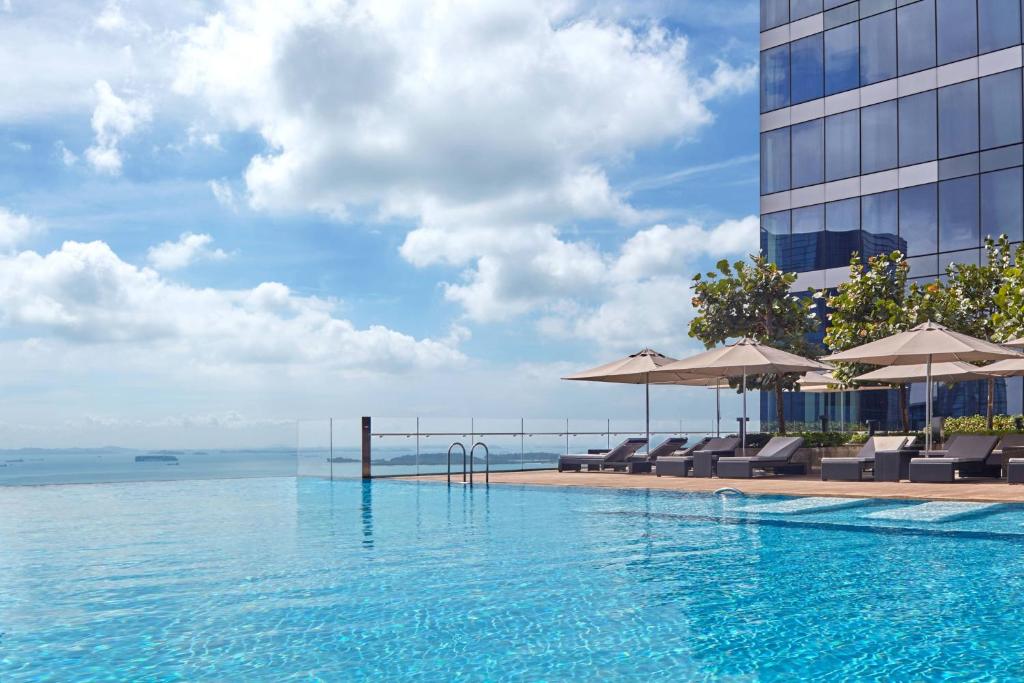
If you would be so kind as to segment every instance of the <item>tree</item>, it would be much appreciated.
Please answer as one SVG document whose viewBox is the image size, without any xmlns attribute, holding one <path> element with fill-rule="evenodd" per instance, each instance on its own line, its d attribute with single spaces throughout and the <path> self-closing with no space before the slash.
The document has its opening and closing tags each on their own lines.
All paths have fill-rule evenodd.
<svg viewBox="0 0 1024 683">
<path fill-rule="evenodd" d="M 996 293 L 993 319 L 994 333 L 992 339 L 1003 342 L 1024 336 L 1024 245 L 1020 245 L 1011 255 L 1009 247 L 1006 249 L 1001 262 L 1000 283 Z"/>
<path fill-rule="evenodd" d="M 907 286 L 909 266 L 902 252 L 893 252 L 868 258 L 866 266 L 857 252 L 851 258 L 849 279 L 838 286 L 836 293 L 827 298 L 828 323 L 823 343 L 835 354 L 910 329 L 918 313 L 908 307 L 910 290 Z M 857 364 L 838 364 L 833 376 L 846 385 L 856 376 L 868 370 L 865 366 Z M 901 418 L 904 431 L 910 430 L 907 384 L 898 385 Z M 820 291 L 815 296 L 825 296 Z"/>
<path fill-rule="evenodd" d="M 694 292 L 693 304 L 699 314 L 691 321 L 689 333 L 710 348 L 731 338 L 748 337 L 770 346 L 801 355 L 819 355 L 805 337 L 816 329 L 818 324 L 812 299 L 792 294 L 791 289 L 797 277 L 795 273 L 786 273 L 762 256 L 751 256 L 751 263 L 739 261 L 731 264 L 725 259 L 716 263 L 716 270 L 694 276 L 692 288 Z M 776 415 L 780 434 L 786 434 L 783 391 L 794 387 L 799 375 L 765 375 L 748 382 L 748 387 L 774 391 L 776 400 Z"/>
</svg>

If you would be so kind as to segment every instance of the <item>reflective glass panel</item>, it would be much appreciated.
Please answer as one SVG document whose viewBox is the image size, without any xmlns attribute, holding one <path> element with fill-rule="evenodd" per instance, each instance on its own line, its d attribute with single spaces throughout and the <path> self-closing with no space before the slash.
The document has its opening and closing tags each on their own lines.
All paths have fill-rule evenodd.
<svg viewBox="0 0 1024 683">
<path fill-rule="evenodd" d="M 979 228 L 979 190 L 978 175 L 939 182 L 939 246 L 942 251 L 951 251 L 978 247 L 980 243 Z"/>
<path fill-rule="evenodd" d="M 929 91 L 899 99 L 899 151 L 900 165 L 906 166 L 936 159 L 937 136 L 936 125 L 936 98 L 935 91 Z"/>
<path fill-rule="evenodd" d="M 790 186 L 790 132 L 787 127 L 761 134 L 761 194 L 767 194 L 787 190 Z"/>
<path fill-rule="evenodd" d="M 859 175 L 860 163 L 859 112 L 855 110 L 848 112 L 826 117 L 825 161 L 826 175 L 826 181 L 831 181 Z"/>
<path fill-rule="evenodd" d="M 899 74 L 903 75 L 935 66 L 936 55 L 935 48 L 935 13 L 934 0 L 922 0 L 918 2 L 900 7 L 897 12 L 898 48 Z"/>
<path fill-rule="evenodd" d="M 785 261 L 785 249 L 788 242 L 790 229 L 790 211 L 784 211 L 766 215 L 761 217 L 761 251 L 770 260 L 785 269 L 792 269 Z"/>
<path fill-rule="evenodd" d="M 822 268 L 833 268 L 848 265 L 852 254 L 861 252 L 860 211 L 860 198 L 852 198 L 826 204 L 826 231 L 824 249 L 820 259 Z"/>
<path fill-rule="evenodd" d="M 796 271 L 803 272 L 822 268 L 820 254 L 823 248 L 824 240 L 824 205 L 816 205 L 792 210 L 792 233 L 788 250 L 788 260 Z"/>
<path fill-rule="evenodd" d="M 761 31 L 779 26 L 789 22 L 789 0 L 761 0 Z"/>
<path fill-rule="evenodd" d="M 1021 19 L 1020 14 L 1020 0 L 980 0 L 978 7 L 978 21 L 979 49 L 981 53 L 985 53 L 1009 47 L 1020 42 Z"/>
<path fill-rule="evenodd" d="M 936 0 L 938 64 L 944 64 L 971 57 L 977 54 L 977 9 L 976 0 Z"/>
<path fill-rule="evenodd" d="M 857 23 L 853 23 L 824 32 L 825 62 L 825 94 L 829 95 L 858 87 L 859 83 L 858 46 L 859 41 Z"/>
<path fill-rule="evenodd" d="M 982 149 L 1018 143 L 1022 138 L 1021 70 L 1017 69 L 981 78 L 980 81 L 979 96 L 980 104 L 980 136 Z"/>
<path fill-rule="evenodd" d="M 973 80 L 939 89 L 938 96 L 939 157 L 947 157 L 978 151 L 978 82 Z"/>
<path fill-rule="evenodd" d="M 891 11 L 864 19 L 860 23 L 860 71 L 861 85 L 867 85 L 892 78 L 897 75 L 896 22 L 896 13 Z"/>
<path fill-rule="evenodd" d="M 861 125 L 862 173 L 866 174 L 894 168 L 898 165 L 897 102 L 893 100 L 861 109 Z"/>
<path fill-rule="evenodd" d="M 981 211 L 981 235 L 995 237 L 1005 233 L 1012 242 L 1022 241 L 1024 237 L 1024 198 L 1022 170 L 1020 167 L 980 175 Z"/>
<path fill-rule="evenodd" d="M 823 63 L 823 34 L 817 34 L 791 43 L 791 52 L 792 73 L 791 78 L 791 99 L 793 104 L 799 103 L 823 97 L 824 78 Z"/>
<path fill-rule="evenodd" d="M 899 221 L 900 239 L 906 243 L 908 256 L 937 252 L 937 184 L 928 184 L 899 190 Z"/>
<path fill-rule="evenodd" d="M 906 243 L 898 237 L 898 195 L 896 190 L 887 192 L 861 197 L 863 254 L 868 257 L 883 253 L 890 253 L 895 250 L 906 254 L 907 248 Z"/>
<path fill-rule="evenodd" d="M 789 45 L 783 45 L 761 52 L 761 102 L 762 112 L 770 111 L 788 106 L 790 102 L 789 73 Z"/>
<path fill-rule="evenodd" d="M 791 0 L 790 20 L 793 21 L 822 12 L 823 8 L 822 4 L 822 0 Z"/>
<path fill-rule="evenodd" d="M 794 125 L 791 130 L 792 142 L 792 187 L 801 187 L 822 183 L 824 178 L 824 122 L 821 118 L 801 124 Z"/>
</svg>

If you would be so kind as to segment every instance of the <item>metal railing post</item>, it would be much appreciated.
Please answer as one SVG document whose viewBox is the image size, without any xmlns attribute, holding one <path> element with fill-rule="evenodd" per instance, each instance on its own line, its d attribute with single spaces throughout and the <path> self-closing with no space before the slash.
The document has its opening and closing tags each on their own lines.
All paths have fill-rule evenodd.
<svg viewBox="0 0 1024 683">
<path fill-rule="evenodd" d="M 333 418 L 329 418 L 329 462 L 330 480 L 333 481 L 333 467 L 334 461 L 333 438 Z"/>
<path fill-rule="evenodd" d="M 371 418 L 365 415 L 361 420 L 361 425 L 362 429 L 361 436 L 362 441 L 361 448 L 361 478 L 367 480 L 372 478 L 371 462 L 372 444 L 372 431 Z"/>
</svg>

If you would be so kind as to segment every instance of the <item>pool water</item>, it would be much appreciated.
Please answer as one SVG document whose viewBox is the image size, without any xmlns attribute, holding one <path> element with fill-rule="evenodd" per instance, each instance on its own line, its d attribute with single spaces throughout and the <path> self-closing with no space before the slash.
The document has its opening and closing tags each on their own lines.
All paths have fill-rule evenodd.
<svg viewBox="0 0 1024 683">
<path fill-rule="evenodd" d="M 528 680 L 533 681 L 629 680 L 1024 680 L 1024 509 L 1009 505 L 913 510 L 919 503 L 865 500 L 844 506 L 797 504 L 779 497 L 722 497 L 678 493 L 412 483 L 266 479 L 0 488 L 0 681 L 38 681 Z"/>
</svg>

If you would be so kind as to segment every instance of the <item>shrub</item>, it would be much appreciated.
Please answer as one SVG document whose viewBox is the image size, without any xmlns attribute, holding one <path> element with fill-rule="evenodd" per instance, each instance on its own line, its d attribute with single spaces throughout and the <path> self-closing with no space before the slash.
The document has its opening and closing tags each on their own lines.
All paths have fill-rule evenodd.
<svg viewBox="0 0 1024 683">
<path fill-rule="evenodd" d="M 986 417 L 982 415 L 974 415 L 962 417 L 949 417 L 944 420 L 943 429 L 946 434 L 966 434 L 999 435 L 1018 432 L 1017 421 L 1022 416 L 997 415 L 993 417 L 993 429 L 988 429 Z"/>
</svg>

